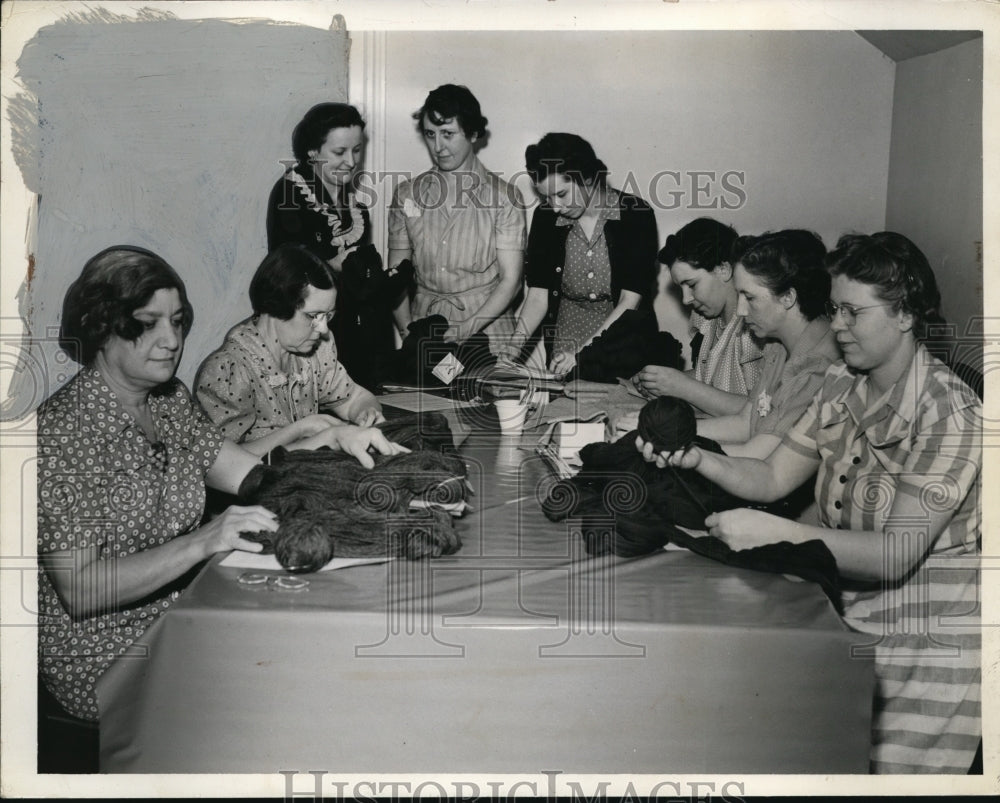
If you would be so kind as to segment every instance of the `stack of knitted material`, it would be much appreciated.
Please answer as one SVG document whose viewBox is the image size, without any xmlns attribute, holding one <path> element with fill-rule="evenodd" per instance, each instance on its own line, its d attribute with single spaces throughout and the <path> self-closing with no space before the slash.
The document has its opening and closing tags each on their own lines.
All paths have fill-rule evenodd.
<svg viewBox="0 0 1000 803">
<path fill-rule="evenodd" d="M 551 521 L 580 517 L 582 534 L 589 554 L 611 553 L 629 558 L 655 552 L 670 542 L 729 565 L 796 576 L 819 583 L 840 611 L 840 583 L 835 559 L 823 542 L 817 539 L 802 544 L 776 543 L 737 552 L 715 536 L 692 536 L 676 526 L 703 531 L 708 514 L 740 507 L 762 507 L 780 516 L 785 507 L 751 505 L 691 470 L 669 467 L 661 469 L 643 459 L 634 446 L 637 434 L 653 444 L 656 451 L 675 451 L 695 444 L 704 451 L 724 453 L 716 442 L 697 436 L 694 412 L 686 402 L 670 397 L 661 397 L 648 403 L 639 414 L 639 427 L 612 444 L 594 442 L 581 449 L 582 468 L 576 476 L 553 484 L 541 506 Z"/>
<path fill-rule="evenodd" d="M 264 553 L 273 553 L 284 568 L 295 573 L 316 572 L 334 557 L 390 556 L 414 559 L 453 553 L 462 545 L 454 525 L 454 517 L 464 511 L 470 491 L 465 463 L 451 453 L 451 434 L 442 415 L 431 413 L 390 422 L 382 426 L 389 438 L 415 449 L 409 453 L 390 456 L 375 455 L 375 468 L 365 470 L 354 457 L 325 448 L 312 451 L 288 451 L 279 447 L 271 453 L 270 465 L 258 465 L 247 475 L 238 492 L 242 504 L 260 504 L 278 515 L 279 527 L 276 532 L 245 533 L 244 537 L 264 544 Z"/>
<path fill-rule="evenodd" d="M 384 270 L 381 258 L 373 244 L 365 244 L 352 251 L 344 260 L 340 277 L 340 289 L 363 304 L 369 305 L 377 301 L 393 304 L 409 286 L 414 274 L 414 268 L 410 260 L 404 260 L 392 270 Z"/>
<path fill-rule="evenodd" d="M 497 361 L 490 351 L 488 337 L 482 333 L 471 336 L 461 343 L 445 342 L 444 337 L 449 325 L 447 319 L 440 315 L 432 315 L 413 322 L 408 326 L 408 333 L 391 361 L 386 365 L 379 384 L 396 384 L 413 385 L 428 389 L 441 388 L 448 385 L 432 373 L 434 368 L 445 358 L 452 354 L 462 365 L 461 381 L 453 385 L 463 386 L 476 374 L 493 367 Z"/>
<path fill-rule="evenodd" d="M 640 310 L 627 310 L 605 331 L 578 353 L 576 366 L 567 378 L 609 383 L 621 378 L 631 377 L 647 365 L 656 365 L 683 369 L 682 346 L 671 333 L 659 331 L 657 319 L 653 311 L 649 308 Z"/>
</svg>

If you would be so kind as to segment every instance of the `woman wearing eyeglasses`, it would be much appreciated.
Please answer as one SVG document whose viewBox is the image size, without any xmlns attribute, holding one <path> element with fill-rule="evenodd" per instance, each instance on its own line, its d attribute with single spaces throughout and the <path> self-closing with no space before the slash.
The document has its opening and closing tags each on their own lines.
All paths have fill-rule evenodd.
<svg viewBox="0 0 1000 803">
<path fill-rule="evenodd" d="M 330 436 L 326 429 L 346 421 L 367 427 L 384 421 L 379 403 L 371 393 L 353 381 L 337 358 L 329 327 L 337 296 L 330 267 L 303 245 L 283 244 L 267 255 L 258 268 L 249 287 L 253 315 L 230 329 L 221 347 L 203 361 L 194 385 L 200 405 L 226 436 L 260 456 L 279 446 L 314 448 L 325 444 Z"/>
<path fill-rule="evenodd" d="M 693 468 L 739 497 L 759 501 L 776 500 L 817 471 L 816 496 L 822 526 L 811 527 L 754 510 L 740 509 L 709 516 L 705 527 L 736 550 L 773 542 L 821 539 L 835 556 L 844 585 L 845 623 L 868 636 L 858 639 L 858 656 L 874 656 L 876 677 L 871 766 L 873 772 L 967 772 L 980 739 L 980 636 L 978 612 L 982 407 L 974 392 L 921 344 L 927 324 L 939 322 L 939 292 L 926 257 L 904 236 L 886 231 L 869 236 L 845 235 L 827 260 L 832 277 L 830 315 L 844 361 L 831 367 L 814 401 L 770 456 L 763 460 L 716 455 L 697 449 L 656 455 L 645 445 L 644 456 L 658 464 Z"/>
</svg>

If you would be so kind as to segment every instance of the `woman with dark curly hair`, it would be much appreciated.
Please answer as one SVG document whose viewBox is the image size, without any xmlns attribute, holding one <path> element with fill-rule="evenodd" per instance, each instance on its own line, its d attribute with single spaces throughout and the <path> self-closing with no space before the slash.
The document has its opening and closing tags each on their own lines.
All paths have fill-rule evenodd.
<svg viewBox="0 0 1000 803">
<path fill-rule="evenodd" d="M 326 429 L 346 421 L 367 427 L 385 421 L 375 396 L 356 382 L 340 362 L 329 332 L 337 295 L 330 267 L 305 246 L 285 243 L 267 255 L 256 270 L 248 291 L 254 315 L 231 328 L 221 346 L 203 361 L 195 381 L 195 393 L 203 409 L 226 436 L 259 456 L 277 447 L 312 448 L 324 444 Z"/>
<path fill-rule="evenodd" d="M 655 279 L 657 240 L 656 221 L 651 208 L 641 198 L 609 187 L 606 180 L 607 168 L 586 140 L 572 133 L 549 133 L 525 150 L 526 167 L 542 204 L 534 213 L 528 239 L 526 282 L 528 293 L 508 346 L 507 355 L 515 359 L 530 336 L 544 322 L 549 330 L 545 341 L 550 355 L 550 371 L 565 376 L 577 363 L 577 354 L 628 310 L 637 308 L 651 293 Z"/>
<path fill-rule="evenodd" d="M 395 348 L 392 323 L 392 307 L 396 300 L 395 294 L 388 292 L 367 292 L 353 281 L 353 274 L 342 280 L 345 269 L 349 274 L 354 266 L 347 260 L 365 260 L 360 272 L 382 271 L 381 260 L 371 244 L 371 223 L 367 207 L 357 200 L 354 182 L 363 160 L 365 122 L 356 108 L 348 104 L 328 102 L 315 105 L 303 117 L 293 130 L 292 145 L 296 161 L 275 184 L 269 196 L 266 221 L 268 250 L 272 251 L 282 244 L 293 243 L 305 246 L 330 266 L 338 280 L 337 312 L 330 325 L 339 360 L 358 384 L 375 391 L 377 367 Z"/>
<path fill-rule="evenodd" d="M 267 508 L 234 506 L 201 527 L 207 486 L 233 494 L 259 459 L 230 441 L 200 411 L 175 373 L 193 316 L 182 280 L 162 258 L 142 248 L 116 245 L 92 257 L 66 294 L 63 309 L 60 343 L 83 366 L 80 372 L 38 408 L 38 549 L 41 568 L 39 580 L 39 668 L 45 686 L 68 713 L 85 720 L 97 720 L 99 714 L 95 692 L 96 681 L 179 595 L 175 581 L 212 554 L 237 549 L 258 552 L 261 546 L 242 539 L 240 532 L 276 531 L 277 519 Z M 378 430 L 344 426 L 327 428 L 329 446 L 343 450 L 372 465 L 369 446 L 389 454 L 395 451 Z"/>
<path fill-rule="evenodd" d="M 647 461 L 694 469 L 741 498 L 767 502 L 786 494 L 816 472 L 815 494 L 822 526 L 810 526 L 751 509 L 737 509 L 708 516 L 705 527 L 736 550 L 777 542 L 823 541 L 835 557 L 845 590 L 843 595 L 845 623 L 868 636 L 858 639 L 858 655 L 874 657 L 876 677 L 871 759 L 872 772 L 968 772 L 981 737 L 979 579 L 982 405 L 973 391 L 921 343 L 928 325 L 938 320 L 939 295 L 932 270 L 920 249 L 899 233 L 843 236 L 827 260 L 832 279 L 829 314 L 844 360 L 833 365 L 808 409 L 765 460 L 711 454 L 696 447 L 679 452 L 654 454 L 649 444 L 637 444 Z"/>
<path fill-rule="evenodd" d="M 510 306 L 521 286 L 525 231 L 523 202 L 518 189 L 487 170 L 476 155 L 487 136 L 487 120 L 475 95 L 465 85 L 445 84 L 432 90 L 413 116 L 434 167 L 398 185 L 388 214 L 389 264 L 392 270 L 411 260 L 416 277 L 412 296 L 401 294 L 394 315 L 401 334 L 405 336 L 410 324 L 440 314 L 449 323 L 443 339 L 459 344 L 480 333 L 488 337 L 491 353 L 498 354 L 512 331 L 513 317 Z"/>
<path fill-rule="evenodd" d="M 779 344 L 780 348 L 765 348 L 761 372 L 739 414 L 698 419 L 698 433 L 719 442 L 728 455 L 764 458 L 777 446 L 785 432 L 798 420 L 821 386 L 828 367 L 841 357 L 826 314 L 826 304 L 829 298 L 830 277 L 824 267 L 826 249 L 818 236 L 806 230 L 784 230 L 756 237 L 746 236 L 737 239 L 733 252 L 734 272 L 733 281 L 738 294 L 737 315 L 742 317 L 748 330 L 761 341 Z"/>
</svg>

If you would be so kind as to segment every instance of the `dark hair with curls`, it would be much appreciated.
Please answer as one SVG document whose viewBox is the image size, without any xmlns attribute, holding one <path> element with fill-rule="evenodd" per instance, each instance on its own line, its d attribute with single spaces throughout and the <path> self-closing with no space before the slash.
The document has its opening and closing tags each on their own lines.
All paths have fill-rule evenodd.
<svg viewBox="0 0 1000 803">
<path fill-rule="evenodd" d="M 187 335 L 193 323 L 193 309 L 188 299 L 183 281 L 170 265 L 155 253 L 136 246 L 120 245 L 105 249 L 87 261 L 79 277 L 70 285 L 64 298 L 59 339 L 60 345 L 74 360 L 88 367 L 110 338 L 116 336 L 135 343 L 143 332 L 143 324 L 132 316 L 134 312 L 149 303 L 156 291 L 163 289 L 177 289 L 182 309 L 182 332 Z"/>
<path fill-rule="evenodd" d="M 777 297 L 794 288 L 798 309 L 808 321 L 825 314 L 825 305 L 829 298 L 831 279 L 824 265 L 826 249 L 820 237 L 811 231 L 799 229 L 788 229 L 757 236 L 741 236 L 733 245 L 732 260 L 734 265 L 738 262 Z"/>
<path fill-rule="evenodd" d="M 833 277 L 842 275 L 852 280 L 875 287 L 878 297 L 891 304 L 895 311 L 911 314 L 914 320 L 913 333 L 918 340 L 926 339 L 929 326 L 943 324 L 944 320 L 940 313 L 940 295 L 934 274 L 926 257 L 915 244 L 903 235 L 893 232 L 880 232 L 872 235 L 848 234 L 840 238 L 835 249 L 828 254 L 826 262 L 828 270 Z"/>
<path fill-rule="evenodd" d="M 733 245 L 737 238 L 737 232 L 731 227 L 710 218 L 699 218 L 688 223 L 675 233 L 667 237 L 664 247 L 658 252 L 658 260 L 669 268 L 678 260 L 688 263 L 693 267 L 709 271 L 730 260 Z"/>
<path fill-rule="evenodd" d="M 282 321 L 291 319 L 304 302 L 308 287 L 312 286 L 318 289 L 330 289 L 335 287 L 333 273 L 327 263 L 299 243 L 286 243 L 272 250 L 263 260 L 257 269 L 250 283 L 249 294 L 253 311 L 256 315 L 267 314 Z"/>
<path fill-rule="evenodd" d="M 577 135 L 569 133 L 547 133 L 537 144 L 529 145 L 525 152 L 526 169 L 532 181 L 537 184 L 554 174 L 562 174 L 579 185 L 594 182 L 601 185 L 605 184 L 608 170 L 604 162 L 599 159 L 588 141 Z"/>
<path fill-rule="evenodd" d="M 448 120 L 455 119 L 468 139 L 485 137 L 488 120 L 482 114 L 479 102 L 469 89 L 463 85 L 445 84 L 431 91 L 420 108 L 412 116 L 417 122 L 417 129 L 422 133 L 424 115 L 435 125 L 442 125 Z"/>
<path fill-rule="evenodd" d="M 293 154 L 300 165 L 307 164 L 310 160 L 309 151 L 321 149 L 330 131 L 339 128 L 358 126 L 363 130 L 366 125 L 357 109 L 352 105 L 333 102 L 319 103 L 308 110 L 293 130 L 292 139 Z"/>
</svg>

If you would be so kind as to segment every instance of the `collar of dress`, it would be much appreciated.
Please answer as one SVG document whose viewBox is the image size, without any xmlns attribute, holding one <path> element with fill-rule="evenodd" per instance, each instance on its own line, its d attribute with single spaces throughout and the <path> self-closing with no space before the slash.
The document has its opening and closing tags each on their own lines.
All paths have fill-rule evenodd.
<svg viewBox="0 0 1000 803">
<path fill-rule="evenodd" d="M 305 379 L 303 359 L 295 355 L 289 355 L 297 370 L 291 373 L 283 371 L 271 352 L 258 326 L 259 316 L 253 316 L 235 325 L 225 338 L 238 347 L 256 363 L 262 375 L 266 377 L 268 385 L 272 387 L 280 387 L 293 383 L 302 383 Z"/>
<path fill-rule="evenodd" d="M 603 229 L 604 223 L 610 220 L 617 221 L 621 220 L 620 192 L 612 188 L 608 187 L 606 191 L 607 195 L 607 203 L 600 207 L 598 219 L 594 229 L 595 233 Z M 556 217 L 556 225 L 569 227 L 579 224 L 578 219 L 568 219 L 558 215 Z"/>
<path fill-rule="evenodd" d="M 116 395 L 111 389 L 98 368 L 89 365 L 81 370 L 79 376 L 81 401 L 85 399 L 93 402 L 96 413 L 87 417 L 88 424 L 95 432 L 106 437 L 115 438 L 133 428 L 139 428 L 138 422 L 125 409 Z M 161 441 L 173 440 L 172 436 L 177 430 L 177 421 L 166 400 L 175 394 L 178 380 L 173 379 L 150 392 L 148 402 Z"/>
<path fill-rule="evenodd" d="M 854 376 L 851 384 L 832 400 L 834 404 L 841 404 L 860 429 L 865 431 L 870 442 L 875 446 L 884 446 L 901 440 L 909 431 L 916 416 L 918 402 L 926 386 L 930 369 L 934 359 L 922 344 L 918 344 L 910 364 L 887 396 L 880 397 L 885 401 L 868 397 L 872 388 L 867 374 L 861 373 L 854 374 L 848 367 L 846 371 Z"/>
</svg>

